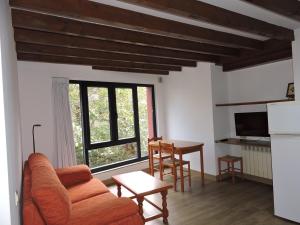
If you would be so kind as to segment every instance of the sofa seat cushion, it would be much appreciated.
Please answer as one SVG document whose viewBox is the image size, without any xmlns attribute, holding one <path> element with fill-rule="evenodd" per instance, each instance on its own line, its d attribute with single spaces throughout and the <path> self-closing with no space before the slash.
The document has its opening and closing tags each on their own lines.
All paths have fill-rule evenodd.
<svg viewBox="0 0 300 225">
<path fill-rule="evenodd" d="M 111 193 L 109 192 L 99 195 L 93 197 L 73 204 L 72 207 L 72 212 L 71 217 L 67 225 L 83 225 L 83 220 L 85 225 L 107 225 L 116 221 L 126 219 L 124 218 L 133 216 L 138 214 L 138 207 L 131 199 L 127 198 L 118 198 Z M 143 224 L 140 217 L 141 224 Z"/>
<path fill-rule="evenodd" d="M 75 202 L 81 201 L 94 196 L 99 195 L 110 191 L 108 189 L 99 179 L 94 178 L 89 181 L 81 184 L 76 185 L 72 187 L 68 188 L 69 197 L 70 197 L 72 203 L 77 203 Z"/>
<path fill-rule="evenodd" d="M 143 225 L 145 224 L 142 219 L 140 215 L 137 212 L 137 214 L 130 216 L 129 216 L 125 218 L 120 220 L 114 221 L 106 225 Z"/>
</svg>

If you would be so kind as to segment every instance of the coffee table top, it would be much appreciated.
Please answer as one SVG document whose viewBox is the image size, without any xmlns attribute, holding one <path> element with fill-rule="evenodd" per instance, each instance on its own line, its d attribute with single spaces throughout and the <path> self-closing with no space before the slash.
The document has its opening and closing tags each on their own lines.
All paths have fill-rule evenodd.
<svg viewBox="0 0 300 225">
<path fill-rule="evenodd" d="M 142 196 L 150 195 L 156 193 L 169 189 L 173 187 L 172 185 L 162 181 L 144 172 L 140 171 L 135 171 L 137 172 L 133 172 L 117 175 L 112 177 L 113 180 L 118 184 L 123 186 L 135 195 Z"/>
</svg>

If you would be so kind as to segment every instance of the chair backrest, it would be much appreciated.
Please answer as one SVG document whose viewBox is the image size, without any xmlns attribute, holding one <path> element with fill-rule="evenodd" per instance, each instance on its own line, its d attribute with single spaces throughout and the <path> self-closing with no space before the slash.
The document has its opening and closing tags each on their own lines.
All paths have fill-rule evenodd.
<svg viewBox="0 0 300 225">
<path fill-rule="evenodd" d="M 175 150 L 174 143 L 167 143 L 159 142 L 159 153 L 161 158 L 161 154 L 164 153 L 170 154 L 171 158 L 174 161 L 175 160 L 174 153 Z"/>
<path fill-rule="evenodd" d="M 156 137 L 148 138 L 148 143 L 152 142 L 153 141 L 158 141 L 163 139 L 163 138 L 161 135 L 160 137 Z"/>
</svg>

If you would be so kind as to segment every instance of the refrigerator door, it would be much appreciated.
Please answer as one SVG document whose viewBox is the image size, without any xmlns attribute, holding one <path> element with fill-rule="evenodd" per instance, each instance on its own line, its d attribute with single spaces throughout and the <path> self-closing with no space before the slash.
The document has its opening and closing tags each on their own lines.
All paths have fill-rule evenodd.
<svg viewBox="0 0 300 225">
<path fill-rule="evenodd" d="M 296 135 L 272 135 L 271 138 L 272 157 L 273 177 L 274 201 L 274 205 L 275 215 L 283 218 L 297 222 L 300 222 L 300 181 L 299 177 L 300 169 L 300 136 Z"/>
<path fill-rule="evenodd" d="M 268 115 L 269 131 L 270 135 L 275 134 L 299 134 L 300 136 L 300 102 L 286 102 L 282 103 L 276 103 L 268 104 Z"/>
</svg>

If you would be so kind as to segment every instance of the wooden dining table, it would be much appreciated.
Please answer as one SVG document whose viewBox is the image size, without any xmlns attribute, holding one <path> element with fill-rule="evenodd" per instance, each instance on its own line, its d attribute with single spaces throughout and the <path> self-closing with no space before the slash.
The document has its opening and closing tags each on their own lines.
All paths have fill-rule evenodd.
<svg viewBox="0 0 300 225">
<path fill-rule="evenodd" d="M 204 166 L 203 151 L 204 143 L 200 142 L 196 142 L 177 140 L 158 140 L 160 141 L 155 141 L 149 142 L 149 158 L 151 167 L 153 168 L 154 164 L 152 154 L 153 156 L 153 152 L 158 151 L 159 151 L 159 142 L 172 144 L 173 143 L 174 143 L 175 151 L 175 155 L 178 155 L 180 162 L 180 172 L 181 188 L 181 192 L 184 192 L 184 181 L 183 176 L 184 178 L 183 169 L 183 165 L 182 161 L 183 159 L 183 155 L 195 152 L 199 152 L 200 154 L 201 181 L 203 186 L 205 185 L 204 176 Z"/>
</svg>

